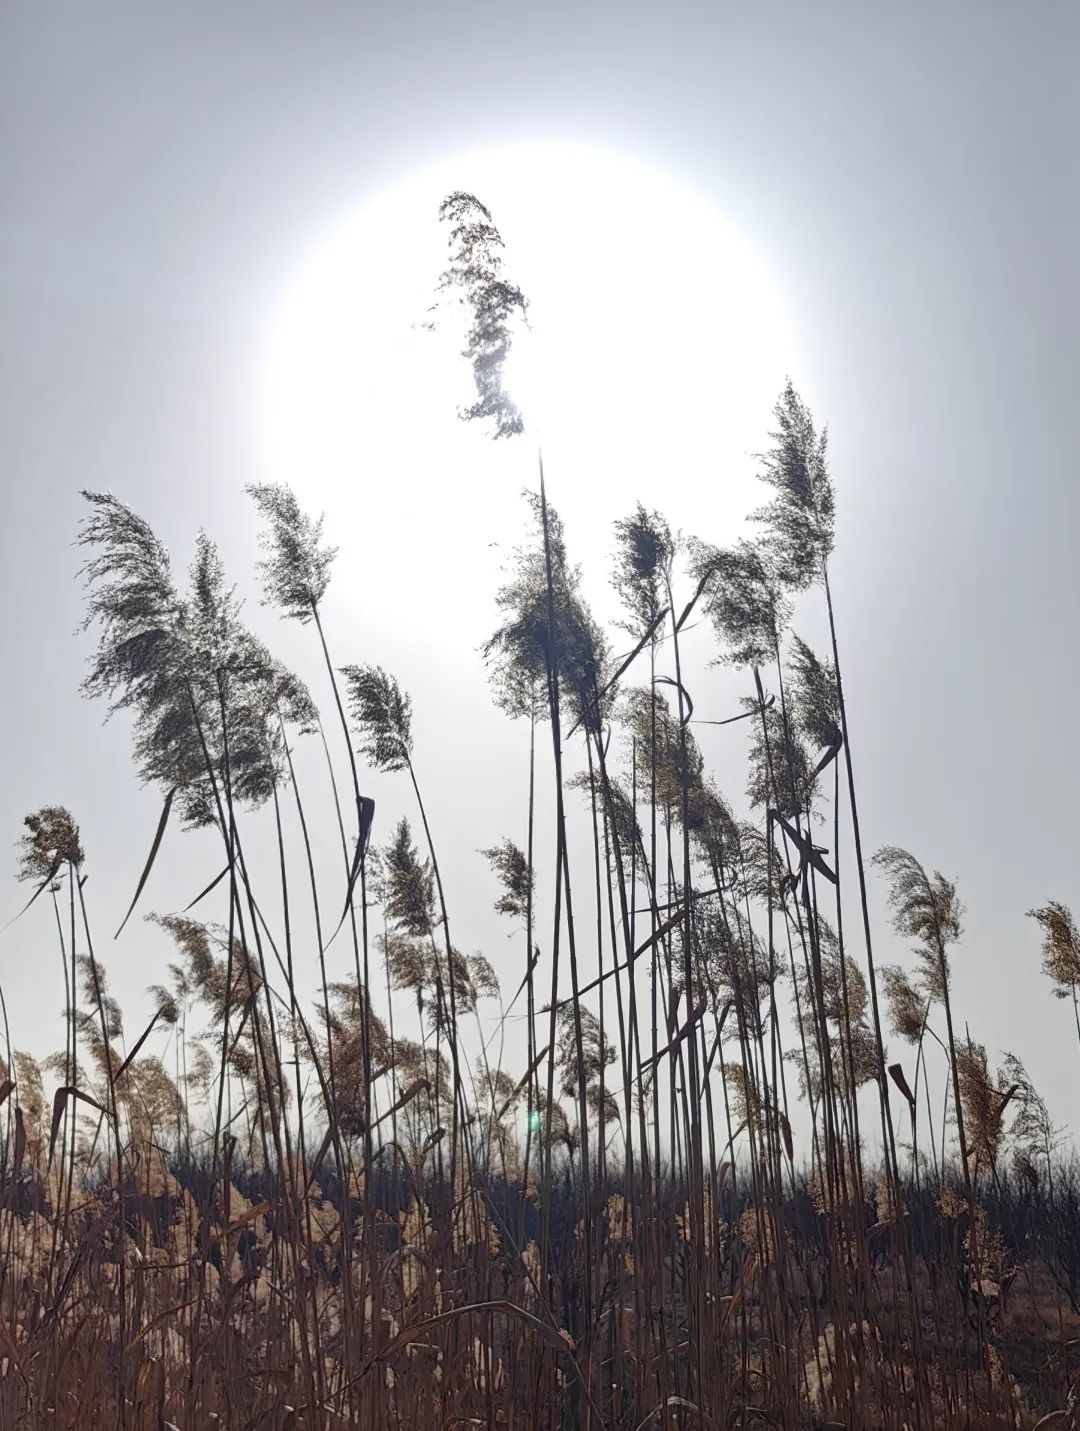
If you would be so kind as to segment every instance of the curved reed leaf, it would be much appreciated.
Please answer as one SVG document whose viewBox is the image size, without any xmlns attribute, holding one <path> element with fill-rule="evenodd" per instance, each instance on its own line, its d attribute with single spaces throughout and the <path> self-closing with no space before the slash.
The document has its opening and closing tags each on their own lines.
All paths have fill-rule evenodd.
<svg viewBox="0 0 1080 1431">
<path fill-rule="evenodd" d="M 168 791 L 157 827 L 151 848 L 130 905 L 114 937 L 118 938 L 134 910 L 153 867 L 164 836 L 177 787 L 174 786 Z"/>
</svg>

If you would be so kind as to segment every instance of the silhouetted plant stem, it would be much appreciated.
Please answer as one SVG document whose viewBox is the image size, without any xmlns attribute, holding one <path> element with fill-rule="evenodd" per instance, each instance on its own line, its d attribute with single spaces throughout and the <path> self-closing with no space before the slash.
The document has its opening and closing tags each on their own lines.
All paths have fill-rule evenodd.
<svg viewBox="0 0 1080 1431">
<path fill-rule="evenodd" d="M 229 967 L 230 989 L 234 938 L 238 938 L 245 955 L 249 1004 L 256 1058 L 256 1086 L 261 1066 L 266 1099 L 259 1099 L 260 1128 L 265 1142 L 263 1104 L 268 1105 L 270 1126 L 278 1168 L 286 1173 L 282 1196 L 286 1219 L 297 1247 L 301 1245 L 298 1198 L 300 1194 L 287 1121 L 282 1118 L 285 1083 L 278 1050 L 271 991 L 259 927 L 260 923 L 238 833 L 233 800 L 224 690 L 222 685 L 222 720 L 224 755 L 224 785 L 230 853 L 230 888 Z M 274 1052 L 272 1061 L 267 1052 L 267 1044 L 251 972 L 238 871 L 244 887 L 262 987 L 266 997 L 269 1041 Z M 321 1353 L 317 1308 L 313 1299 L 314 1360 L 308 1357 L 306 1316 L 300 1310 L 305 1365 L 320 1398 L 326 1399 L 325 1369 Z M 345 1170 L 332 1104 L 328 1102 L 331 1131 L 340 1169 Z M 348 1361 L 352 1327 L 343 1327 L 345 1357 Z M 345 1252 L 346 1269 L 351 1281 L 351 1248 Z M 342 1290 L 345 1308 L 351 1307 L 349 1288 Z M 305 1300 L 301 1298 L 296 1305 L 302 1309 Z M 268 1151 L 263 1156 L 270 1163 Z"/>
<path fill-rule="evenodd" d="M 825 591 L 839 707 L 857 871 L 874 1030 L 880 1068 L 884 1069 L 885 1055 L 871 927 L 864 860 L 853 769 L 850 734 L 839 654 L 834 610 L 827 563 L 822 564 L 822 578 Z M 896 1196 L 900 1198 L 900 1183 L 894 1132 L 888 1093 L 883 1078 L 879 1080 L 879 1094 L 885 1155 Z"/>
<path fill-rule="evenodd" d="M 592 1261 L 591 1200 L 589 1142 L 584 1050 L 580 1013 L 577 956 L 566 840 L 559 685 L 560 676 L 558 631 L 556 617 L 550 529 L 541 455 L 540 460 L 540 501 L 547 596 L 548 632 L 547 650 L 549 709 L 553 748 L 557 821 L 556 884 L 565 890 L 567 938 L 570 965 L 579 1092 L 579 1129 L 581 1141 L 581 1166 L 584 1203 L 584 1238 L 586 1266 L 591 1270 L 586 1278 L 585 1325 L 592 1327 Z M 556 890 L 556 919 L 553 946 L 553 981 L 551 1031 L 552 1050 L 554 1055 L 559 929 L 559 895 Z M 549 1064 L 548 1107 L 553 1101 L 554 1059 Z M 550 1188 L 550 1139 L 547 1183 Z"/>
<path fill-rule="evenodd" d="M 895 1135 L 885 1071 L 885 1052 L 869 910 L 865 868 L 854 776 L 850 735 L 827 558 L 821 562 L 821 575 L 825 593 L 836 682 L 859 890 L 878 1069 L 878 1087 L 887 1175 L 891 1181 L 894 1204 L 898 1211 L 899 1236 L 907 1286 L 917 1378 L 921 1372 L 921 1336 L 914 1271 L 909 1236 L 899 1211 L 903 1205 L 903 1195 L 896 1149 Z M 920 1423 L 927 1409 L 921 1394 L 915 1402 Z"/>
<path fill-rule="evenodd" d="M 449 1043 L 455 1089 L 452 1117 L 451 1158 L 451 1186 L 456 1188 L 455 1173 L 457 1165 L 458 1139 L 461 1131 L 465 1131 L 466 1161 L 470 1171 L 474 1163 L 469 1153 L 469 1140 L 465 1123 L 464 1088 L 459 1061 L 455 962 L 442 877 L 425 805 L 421 795 L 412 760 L 407 757 L 407 768 L 420 814 L 431 861 L 439 904 L 448 976 L 450 1024 Z"/>
<path fill-rule="evenodd" d="M 680 769 L 680 819 L 682 834 L 683 943 L 683 975 L 689 1016 L 698 1005 L 693 960 L 693 889 L 689 820 L 689 800 L 690 778 L 686 734 L 686 728 L 690 713 L 686 707 L 678 623 L 670 578 L 667 589 L 672 626 L 672 646 L 675 663 L 678 706 L 678 746 Z M 692 1216 L 692 1226 L 700 1222 L 704 1207 L 701 1119 L 697 1091 L 700 1085 L 697 1036 L 695 1031 L 686 1041 L 689 1081 L 695 1096 L 687 1101 L 690 1143 L 688 1150 Z M 696 1290 L 699 1318 L 703 1308 L 703 1293 L 699 1285 Z M 694 1238 L 694 1246 L 700 1250 L 704 1241 Z M 700 1318 L 697 1324 L 700 1336 Z"/>
<path fill-rule="evenodd" d="M 603 975 L 604 961 L 604 911 L 601 874 L 601 847 L 591 742 L 587 737 L 586 742 L 589 800 L 593 846 L 594 898 L 595 904 L 597 966 L 599 973 Z M 602 1058 L 599 1073 L 598 1135 L 596 1161 L 596 1174 L 599 1187 L 604 1185 L 606 1175 L 606 1066 Z M 605 1048 L 605 987 L 602 981 L 599 987 L 599 1036 L 601 1049 Z"/>
<path fill-rule="evenodd" d="M 306 1164 L 306 1152 L 303 1103 L 298 1042 L 296 1035 L 297 1002 L 294 977 L 292 926 L 284 836 L 279 796 L 276 784 L 273 799 L 281 888 L 288 988 L 290 1004 L 290 1016 L 293 1022 L 292 1035 L 292 1061 L 294 1066 L 298 1121 L 298 1143 L 301 1165 Z M 282 723 L 282 739 L 286 739 Z"/>
<path fill-rule="evenodd" d="M 860 1205 L 865 1201 L 857 1084 L 852 1036 L 851 1014 L 841 892 L 840 831 L 840 766 L 838 760 L 833 760 L 833 849 L 834 869 L 837 879 L 835 890 L 835 909 L 844 1019 L 844 1046 L 846 1053 L 851 1126 L 854 1145 L 852 1161 L 857 1184 L 857 1194 Z"/>
<path fill-rule="evenodd" d="M 122 1431 L 128 1424 L 126 1387 L 127 1291 L 126 1207 L 124 1186 L 123 1149 L 109 1031 L 83 890 L 77 866 L 69 862 L 67 875 L 73 886 L 77 886 L 82 923 L 87 949 L 87 958 L 101 1030 L 108 1095 L 109 1119 L 112 1125 L 114 1149 L 116 1159 L 117 1225 L 116 1243 L 117 1247 L 119 1328 L 116 1371 L 118 1424 Z"/>
<path fill-rule="evenodd" d="M 526 855 L 528 878 L 526 891 L 525 936 L 525 972 L 527 1007 L 527 1037 L 528 1067 L 533 1070 L 537 1053 L 535 988 L 533 948 L 534 938 L 534 857 L 535 823 L 535 753 L 536 713 L 535 694 L 530 691 L 529 708 L 529 765 Z M 540 1116 L 540 1088 L 538 1071 L 534 1071 L 528 1079 L 527 1098 L 526 1139 L 524 1157 L 523 1194 L 528 1192 L 534 1115 Z M 524 1194 L 519 1205 L 518 1242 L 524 1241 L 525 1200 Z"/>
<path fill-rule="evenodd" d="M 361 882 L 366 884 L 366 857 L 362 824 L 362 803 L 357 766 L 339 685 L 329 651 L 322 623 L 318 602 L 312 599 L 311 611 L 318 635 L 330 684 L 342 731 L 354 793 L 357 821 L 357 845 Z M 361 957 L 357 942 L 357 934 L 352 889 L 349 893 L 350 928 L 352 937 L 357 978 L 363 1002 L 363 1016 L 369 1031 L 371 1023 L 369 960 L 366 913 L 362 908 L 363 960 L 363 975 L 361 971 Z M 332 763 L 327 749 L 327 760 L 330 768 L 342 837 L 347 881 L 350 875 L 350 862 L 345 839 Z M 371 1127 L 370 1077 L 365 1080 L 366 1090 L 365 1123 Z M 329 1021 L 328 1017 L 328 1045 L 330 1041 Z"/>
</svg>

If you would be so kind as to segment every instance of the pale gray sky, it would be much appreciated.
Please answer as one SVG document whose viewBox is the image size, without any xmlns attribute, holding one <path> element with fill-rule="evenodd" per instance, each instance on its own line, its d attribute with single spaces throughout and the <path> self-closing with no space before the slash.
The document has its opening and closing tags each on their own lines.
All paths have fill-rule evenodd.
<svg viewBox="0 0 1080 1431">
<path fill-rule="evenodd" d="M 514 985 L 519 955 L 489 912 L 491 884 L 474 851 L 504 834 L 522 839 L 523 735 L 491 711 L 476 647 L 490 626 L 500 555 L 517 535 L 518 491 L 532 473 L 528 449 L 487 445 L 438 401 L 431 350 L 409 329 L 424 240 L 377 234 L 381 216 L 410 225 L 449 185 L 483 187 L 519 260 L 540 323 L 566 358 L 564 430 L 553 430 L 547 472 L 592 592 L 608 614 L 609 521 L 641 498 L 684 527 L 723 544 L 738 534 L 736 519 L 754 501 L 750 453 L 761 444 L 786 370 L 830 426 L 840 525 L 834 575 L 866 842 L 904 844 L 957 879 L 969 911 L 955 965 L 958 1009 L 993 1051 L 1010 1048 L 1026 1062 L 1063 1122 L 1075 1121 L 1076 1047 L 1070 1016 L 1039 975 L 1038 937 L 1023 911 L 1048 897 L 1077 904 L 1076 617 L 1080 616 L 1072 409 L 1078 374 L 1080 240 L 1074 81 L 1080 59 L 1080 11 L 1065 3 L 861 4 L 9 4 L 0 18 L 3 581 L 2 848 L 45 801 L 68 803 L 81 820 L 100 950 L 135 1030 L 165 951 L 135 924 L 110 941 L 148 847 L 159 805 L 139 790 L 121 722 L 101 729 L 101 712 L 77 698 L 86 646 L 72 543 L 82 487 L 110 487 L 153 520 L 183 565 L 196 529 L 206 525 L 250 600 L 253 620 L 308 677 L 326 703 L 305 633 L 284 630 L 256 605 L 246 481 L 288 476 L 304 500 L 326 511 L 341 553 L 328 622 L 340 661 L 380 660 L 412 689 L 418 752 L 450 878 L 451 917 L 464 947 L 484 947 Z M 0 974 L 17 1045 L 60 1043 L 61 978 L 44 910 L 3 936 Z M 213 842 L 170 838 L 143 907 L 184 904 L 217 871 Z M 742 802 L 742 735 L 705 742 L 722 784 Z M 729 674 L 702 674 L 697 704 L 726 715 L 745 686 Z M 406 791 L 382 776 L 370 782 L 380 802 L 377 837 L 407 808 Z M 665 249 L 657 207 L 702 226 Z M 335 321 L 334 284 L 355 256 L 357 286 Z M 873 885 L 882 952 L 900 953 L 886 934 L 884 890 Z M 357 373 L 326 396 L 338 350 Z M 292 366 L 281 356 L 298 322 L 306 344 Z M 796 628 L 822 633 L 812 600 Z"/>
</svg>

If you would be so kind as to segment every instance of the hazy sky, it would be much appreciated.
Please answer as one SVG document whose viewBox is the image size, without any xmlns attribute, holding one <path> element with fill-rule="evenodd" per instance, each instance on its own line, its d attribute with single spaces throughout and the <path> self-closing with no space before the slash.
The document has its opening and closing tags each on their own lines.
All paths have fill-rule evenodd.
<svg viewBox="0 0 1080 1431">
<path fill-rule="evenodd" d="M 2 578 L 6 691 L 0 718 L 5 846 L 26 811 L 53 800 L 69 804 L 83 825 L 99 949 L 135 1030 L 167 951 L 138 924 L 110 942 L 149 844 L 160 802 L 131 772 L 126 729 L 77 697 L 85 654 L 73 539 L 83 487 L 113 489 L 153 520 L 183 567 L 200 525 L 217 538 L 257 625 L 327 698 L 309 640 L 259 609 L 250 569 L 256 530 L 242 484 L 285 476 L 327 520 L 341 551 L 327 619 L 337 659 L 385 663 L 414 694 L 418 760 L 448 871 L 450 912 L 460 944 L 487 949 L 513 985 L 520 953 L 490 913 L 491 883 L 475 850 L 505 834 L 520 839 L 526 735 L 492 712 L 477 647 L 489 629 L 500 563 L 516 539 L 533 448 L 490 443 L 457 424 L 439 342 L 413 330 L 438 261 L 437 203 L 448 186 L 476 187 L 496 211 L 549 354 L 545 454 L 551 493 L 603 614 L 611 520 L 640 498 L 704 538 L 724 544 L 755 499 L 752 462 L 786 371 L 830 426 L 839 515 L 834 581 L 867 846 L 898 842 L 958 879 L 969 914 L 954 965 L 958 1011 L 990 1049 L 1016 1051 L 1066 1123 L 1079 1057 L 1071 1017 L 1040 976 L 1037 931 L 1023 911 L 1052 897 L 1079 905 L 1076 759 L 1080 501 L 1074 470 L 1080 222 L 1074 82 L 1080 58 L 1080 12 L 1071 4 L 695 4 L 35 4 L 8 3 L 0 17 Z M 36 909 L 0 940 L 0 972 L 17 1045 L 59 1045 L 62 987 L 46 911 Z M 218 869 L 212 839 L 170 838 L 143 908 L 178 908 Z M 693 693 L 702 713 L 730 714 L 746 678 L 702 670 Z M 723 786 L 742 804 L 742 734 L 704 742 Z M 376 778 L 379 839 L 409 801 L 395 777 Z M 884 891 L 873 883 L 882 954 L 903 954 L 886 934 Z M 812 597 L 795 627 L 819 639 L 822 618 Z M 22 892 L 10 881 L 0 909 L 15 911 Z M 336 857 L 329 833 L 321 848 L 332 884 Z"/>
</svg>

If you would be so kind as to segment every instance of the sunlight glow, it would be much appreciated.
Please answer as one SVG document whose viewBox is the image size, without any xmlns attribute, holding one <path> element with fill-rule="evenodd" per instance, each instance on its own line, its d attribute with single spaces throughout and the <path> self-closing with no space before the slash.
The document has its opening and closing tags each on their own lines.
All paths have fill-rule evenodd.
<svg viewBox="0 0 1080 1431">
<path fill-rule="evenodd" d="M 663 509 L 674 526 L 721 541 L 758 502 L 752 453 L 761 450 L 775 399 L 788 372 L 799 372 L 791 331 L 774 284 L 754 251 L 708 201 L 661 174 L 612 153 L 561 145 L 536 145 L 461 157 L 412 178 L 333 221 L 283 288 L 262 350 L 253 418 L 261 447 L 260 480 L 288 480 L 306 505 L 326 513 L 343 546 L 340 578 L 372 638 L 399 644 L 425 631 L 428 650 L 475 649 L 489 621 L 491 600 L 525 517 L 521 488 L 536 486 L 538 435 L 553 500 L 565 522 L 574 558 L 592 572 L 591 596 L 605 608 L 612 521 L 640 500 Z M 473 192 L 490 208 L 505 241 L 504 272 L 528 297 L 528 333 L 515 344 L 505 377 L 530 426 L 523 437 L 493 442 L 481 424 L 460 422 L 457 413 L 475 399 L 470 368 L 462 356 L 465 313 L 444 301 L 434 333 L 425 327 L 447 259 L 447 230 L 437 219 L 440 200 L 456 188 Z M 448 662 L 446 680 L 474 681 L 474 675 Z M 375 626 L 370 613 L 374 592 L 380 593 Z"/>
<path fill-rule="evenodd" d="M 617 154 L 565 145 L 528 145 L 460 157 L 401 184 L 346 215 L 311 251 L 282 298 L 270 335 L 261 406 L 269 461 L 294 484 L 312 481 L 327 493 L 401 471 L 419 472 L 438 455 L 453 462 L 463 434 L 453 432 L 457 408 L 472 397 L 467 365 L 459 357 L 461 329 L 452 312 L 442 313 L 437 333 L 422 330 L 446 256 L 446 233 L 435 215 L 445 192 L 466 187 L 489 206 L 506 242 L 505 272 L 528 296 L 530 332 L 511 357 L 506 378 L 543 427 L 545 450 L 575 464 L 600 496 L 617 467 L 621 491 L 662 464 L 669 487 L 676 468 L 694 480 L 757 441 L 794 354 L 789 324 L 772 281 L 750 246 L 708 201 L 665 176 Z"/>
</svg>

